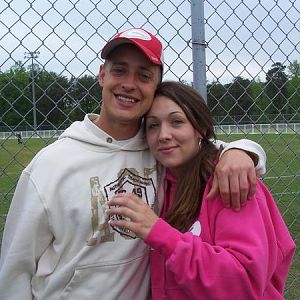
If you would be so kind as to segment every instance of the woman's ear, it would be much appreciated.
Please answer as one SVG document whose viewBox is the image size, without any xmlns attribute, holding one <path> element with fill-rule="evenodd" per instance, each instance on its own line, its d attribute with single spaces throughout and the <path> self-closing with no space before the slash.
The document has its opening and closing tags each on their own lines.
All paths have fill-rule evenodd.
<svg viewBox="0 0 300 300">
<path fill-rule="evenodd" d="M 203 138 L 201 133 L 197 132 L 197 135 L 199 148 L 201 148 L 201 143 L 202 145 Z"/>
<path fill-rule="evenodd" d="M 202 138 L 205 137 L 206 133 L 207 132 L 200 133 L 202 132 L 197 132 L 197 136 L 199 139 L 200 140 L 204 139 Z"/>
</svg>

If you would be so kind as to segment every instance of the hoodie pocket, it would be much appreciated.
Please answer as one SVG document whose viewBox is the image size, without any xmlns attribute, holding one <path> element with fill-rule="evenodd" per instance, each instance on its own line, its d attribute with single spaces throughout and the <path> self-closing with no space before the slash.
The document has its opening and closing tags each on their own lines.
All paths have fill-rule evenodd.
<svg viewBox="0 0 300 300">
<path fill-rule="evenodd" d="M 71 279 L 63 291 L 61 296 L 59 299 L 65 300 L 69 299 L 76 300 L 81 300 L 85 299 L 94 300 L 102 299 L 106 300 L 125 299 L 147 299 L 149 294 L 150 287 L 150 283 L 148 263 L 148 256 L 144 255 L 124 262 L 107 263 L 81 266 L 76 268 L 74 273 Z"/>
</svg>

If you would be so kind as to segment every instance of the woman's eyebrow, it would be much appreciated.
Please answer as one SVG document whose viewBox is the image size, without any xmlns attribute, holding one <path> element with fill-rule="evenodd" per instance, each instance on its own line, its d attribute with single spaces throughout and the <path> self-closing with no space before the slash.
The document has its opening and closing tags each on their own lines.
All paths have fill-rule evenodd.
<svg viewBox="0 0 300 300">
<path fill-rule="evenodd" d="M 167 115 L 181 114 L 179 115 L 185 116 L 185 114 L 183 112 L 179 111 L 172 111 L 174 112 L 171 112 Z M 149 115 L 151 114 L 147 115 L 146 114 L 145 118 L 159 118 L 157 116 L 153 115 Z"/>
<path fill-rule="evenodd" d="M 169 114 L 174 114 L 178 113 L 183 115 L 185 114 L 181 111 L 174 111 Z"/>
</svg>

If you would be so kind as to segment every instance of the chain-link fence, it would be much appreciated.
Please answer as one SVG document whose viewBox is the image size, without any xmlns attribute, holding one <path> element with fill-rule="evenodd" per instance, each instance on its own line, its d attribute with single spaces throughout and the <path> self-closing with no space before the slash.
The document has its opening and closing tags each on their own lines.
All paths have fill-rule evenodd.
<svg viewBox="0 0 300 300">
<path fill-rule="evenodd" d="M 178 0 L 115 0 L 29 0 L 2 0 L 0 4 L 0 209 L 0 232 L 2 233 L 6 215 L 20 172 L 40 148 L 54 140 L 59 132 L 74 120 L 81 119 L 85 112 L 99 111 L 100 94 L 97 81 L 97 75 L 100 63 L 99 50 L 117 31 L 133 27 L 143 27 L 154 33 L 162 40 L 164 47 L 165 73 L 163 78 L 178 80 L 193 84 L 205 95 L 215 118 L 217 133 L 224 140 L 246 137 L 257 141 L 264 147 L 268 157 L 268 171 L 264 178 L 275 198 L 296 243 L 300 245 L 300 206 L 299 202 L 300 186 L 300 138 L 299 134 L 300 112 L 300 62 L 299 58 L 300 0 L 239 0 L 190 1 Z M 300 251 L 298 246 L 286 289 L 286 299 L 300 299 Z"/>
</svg>

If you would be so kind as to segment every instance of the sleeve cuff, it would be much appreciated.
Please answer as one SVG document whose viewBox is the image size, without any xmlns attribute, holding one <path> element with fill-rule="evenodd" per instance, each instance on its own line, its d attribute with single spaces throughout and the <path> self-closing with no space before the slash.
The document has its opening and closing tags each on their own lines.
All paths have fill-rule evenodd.
<svg viewBox="0 0 300 300">
<path fill-rule="evenodd" d="M 152 248 L 156 250 L 166 257 L 169 257 L 173 252 L 178 242 L 181 240 L 182 234 L 181 232 L 174 228 L 165 221 L 163 219 L 159 218 L 157 222 L 156 222 L 147 236 L 144 242 Z"/>
<path fill-rule="evenodd" d="M 220 158 L 224 153 L 230 149 L 234 149 L 232 148 L 243 150 L 257 156 L 258 157 L 258 161 L 255 167 L 256 171 L 258 175 L 262 175 L 265 174 L 266 170 L 266 154 L 263 148 L 257 143 L 247 139 L 242 139 L 228 143 L 223 143 L 224 149 L 221 153 Z M 217 142 L 220 143 L 220 141 Z"/>
</svg>

